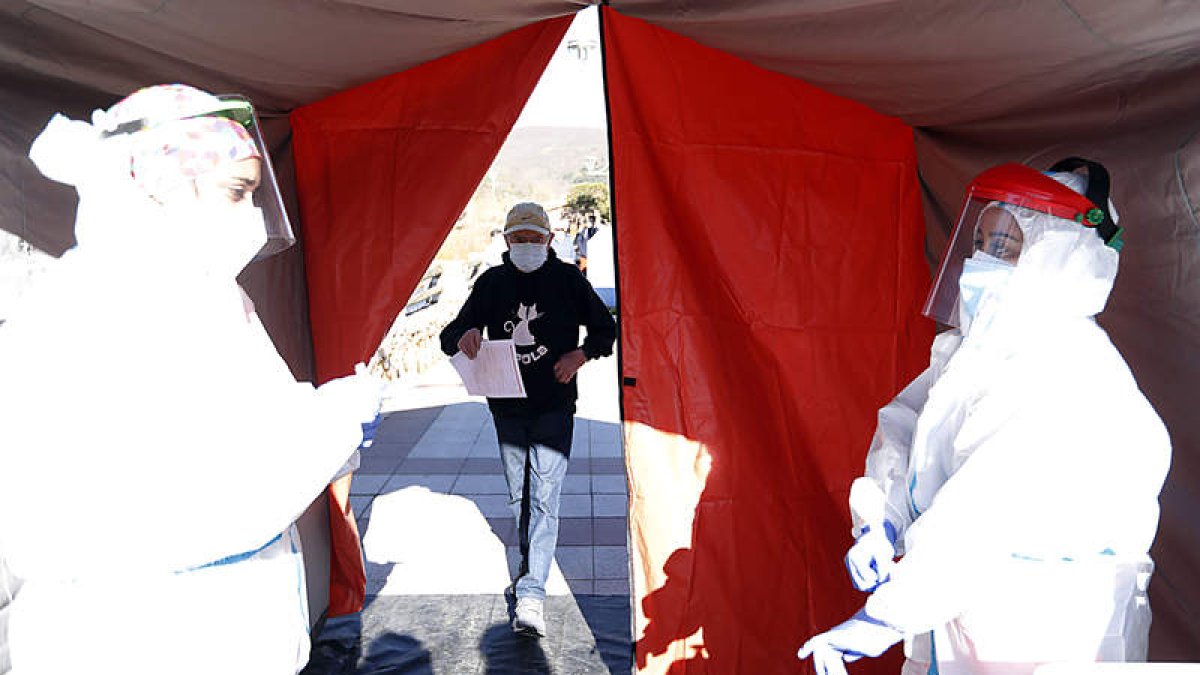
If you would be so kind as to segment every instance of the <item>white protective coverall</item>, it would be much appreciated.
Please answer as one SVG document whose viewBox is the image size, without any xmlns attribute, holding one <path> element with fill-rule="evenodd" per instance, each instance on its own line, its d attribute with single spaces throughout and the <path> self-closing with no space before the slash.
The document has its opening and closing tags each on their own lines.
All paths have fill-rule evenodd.
<svg viewBox="0 0 1200 675">
<path fill-rule="evenodd" d="M 10 673 L 11 663 L 7 638 L 9 618 L 11 614 L 11 604 L 19 587 L 19 580 L 12 576 L 7 569 L 7 564 L 2 555 L 0 555 L 0 674 Z"/>
<path fill-rule="evenodd" d="M 900 533 L 897 548 L 903 557 L 866 603 L 866 613 L 906 634 L 906 673 L 926 673 L 932 656 L 942 673 L 1028 673 L 1044 661 L 1144 661 L 1150 616 L 1145 591 L 1152 567 L 1148 554 L 1158 524 L 1158 496 L 1170 462 L 1170 440 L 1163 423 L 1140 391 L 1125 362 L 1093 318 L 1104 306 L 1116 275 L 1118 255 L 1093 232 L 1071 222 L 1032 210 L 1016 209 L 1026 244 L 1006 286 L 982 300 L 972 322 L 934 340 L 930 367 L 881 412 L 862 481 L 874 481 L 886 496 L 885 513 Z"/>
<path fill-rule="evenodd" d="M 76 228 L 78 245 L 64 255 L 30 299 L 0 330 L 0 554 L 23 583 L 8 611 L 9 645 L 15 675 L 78 673 L 239 673 L 263 675 L 296 673 L 308 660 L 308 623 L 303 566 L 294 521 L 319 494 L 360 443 L 362 419 L 370 419 L 379 397 L 348 377 L 317 388 L 294 380 L 234 279 L 256 249 L 228 252 L 215 231 L 164 218 L 165 210 L 134 190 L 127 171 L 111 171 L 111 156 L 97 156 L 92 126 L 59 118 L 43 133 L 38 167 L 53 179 L 75 185 L 80 196 Z"/>
</svg>

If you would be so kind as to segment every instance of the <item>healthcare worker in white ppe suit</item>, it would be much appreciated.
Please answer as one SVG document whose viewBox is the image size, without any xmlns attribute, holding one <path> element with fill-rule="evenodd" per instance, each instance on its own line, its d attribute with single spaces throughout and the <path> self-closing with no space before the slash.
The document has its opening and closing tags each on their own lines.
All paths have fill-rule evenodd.
<svg viewBox="0 0 1200 675">
<path fill-rule="evenodd" d="M 46 176 L 78 190 L 77 246 L 66 253 L 30 299 L 0 330 L 0 553 L 19 585 L 3 612 L 12 671 L 18 675 L 81 673 L 200 673 L 293 674 L 308 661 L 308 618 L 300 543 L 293 523 L 348 461 L 379 408 L 381 387 L 366 375 L 350 375 L 317 388 L 294 380 L 235 279 L 253 258 L 283 249 L 293 242 L 253 111 L 245 99 L 215 96 L 178 84 L 143 88 L 85 123 L 55 116 L 34 143 L 29 156 Z"/>
<path fill-rule="evenodd" d="M 797 656 L 812 657 L 817 673 L 845 673 L 845 662 L 880 654 L 905 639 L 905 673 L 1030 673 L 1044 663 L 1145 660 L 1150 616 L 1146 590 L 1152 568 L 1148 553 L 1158 525 L 1158 496 L 1168 469 L 1171 445 L 1164 424 L 1140 391 L 1128 367 L 1093 317 L 1103 309 L 1117 273 L 1120 234 L 1108 196 L 1108 174 L 1098 163 L 1070 157 L 1045 174 L 1017 163 L 998 166 L 975 177 L 925 310 L 930 317 L 955 327 L 934 340 L 929 368 L 882 410 L 863 476 L 852 485 L 850 501 L 857 539 L 846 559 L 855 586 L 870 593 L 864 607 L 849 620 L 805 642 Z"/>
</svg>

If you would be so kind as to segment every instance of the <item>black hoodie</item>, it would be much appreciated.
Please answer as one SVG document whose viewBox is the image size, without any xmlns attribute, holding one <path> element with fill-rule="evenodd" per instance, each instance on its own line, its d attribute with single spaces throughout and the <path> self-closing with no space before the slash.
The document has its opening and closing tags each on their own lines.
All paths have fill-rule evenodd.
<svg viewBox="0 0 1200 675">
<path fill-rule="evenodd" d="M 577 390 L 575 377 L 567 384 L 557 383 L 553 366 L 562 355 L 579 347 L 579 327 L 585 326 L 588 333 L 581 347 L 588 360 L 610 355 L 616 335 L 616 324 L 603 302 L 580 271 L 573 265 L 561 262 L 551 250 L 545 263 L 529 274 L 518 270 L 505 252 L 502 265 L 488 269 L 477 280 L 460 313 L 440 334 L 442 350 L 449 356 L 458 352 L 457 341 L 471 328 L 486 329 L 485 338 L 495 340 L 514 339 L 527 399 L 488 399 L 493 414 L 529 416 L 556 410 L 574 412 Z"/>
</svg>

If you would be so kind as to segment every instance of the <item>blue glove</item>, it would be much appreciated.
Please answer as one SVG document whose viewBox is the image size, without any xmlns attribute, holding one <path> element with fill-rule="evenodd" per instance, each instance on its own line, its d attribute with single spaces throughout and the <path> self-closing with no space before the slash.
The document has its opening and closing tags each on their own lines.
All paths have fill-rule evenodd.
<svg viewBox="0 0 1200 675">
<path fill-rule="evenodd" d="M 362 449 L 370 448 L 373 443 L 376 431 L 382 419 L 382 413 L 377 413 L 371 421 L 362 424 L 362 441 L 358 447 Z"/>
<path fill-rule="evenodd" d="M 896 528 L 889 521 L 884 521 L 882 526 L 875 527 L 867 526 L 847 553 L 845 559 L 845 564 L 855 588 L 861 591 L 870 592 L 889 579 L 896 552 L 894 545 L 897 537 Z"/>
<path fill-rule="evenodd" d="M 903 639 L 903 633 L 867 615 L 864 609 L 860 609 L 853 617 L 832 629 L 811 638 L 797 651 L 797 657 L 802 660 L 812 656 L 817 675 L 846 675 L 845 662 L 852 662 L 866 656 L 875 658 Z"/>
</svg>

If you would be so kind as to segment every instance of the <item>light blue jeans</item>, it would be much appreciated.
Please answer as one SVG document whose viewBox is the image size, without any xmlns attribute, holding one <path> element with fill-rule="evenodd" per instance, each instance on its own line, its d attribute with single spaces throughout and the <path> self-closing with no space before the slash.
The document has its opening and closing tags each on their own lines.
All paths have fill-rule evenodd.
<svg viewBox="0 0 1200 675">
<path fill-rule="evenodd" d="M 557 411 L 528 417 L 494 416 L 501 457 L 509 492 L 509 502 L 517 522 L 522 560 L 515 588 L 516 597 L 546 598 L 545 585 L 553 563 L 559 528 L 559 509 L 562 486 L 567 470 L 573 431 L 573 413 L 566 411 Z"/>
</svg>

